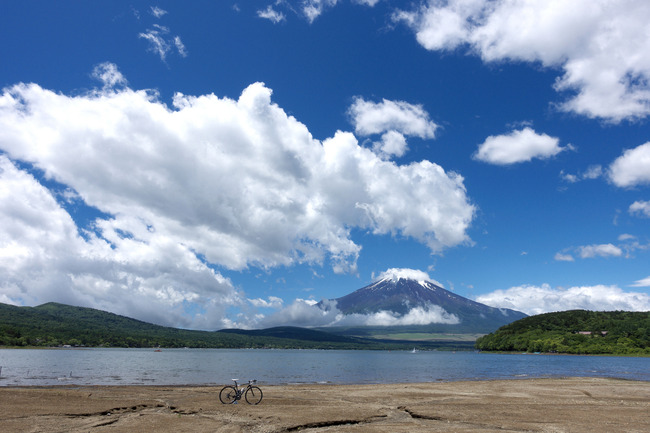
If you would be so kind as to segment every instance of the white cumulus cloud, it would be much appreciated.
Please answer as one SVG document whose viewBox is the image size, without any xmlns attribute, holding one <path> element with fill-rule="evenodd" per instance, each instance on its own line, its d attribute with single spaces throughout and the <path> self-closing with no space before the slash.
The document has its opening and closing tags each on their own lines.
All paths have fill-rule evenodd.
<svg viewBox="0 0 650 433">
<path fill-rule="evenodd" d="M 373 150 L 380 155 L 385 156 L 386 159 L 390 159 L 392 156 L 401 157 L 408 151 L 408 145 L 406 139 L 401 133 L 392 130 L 383 134 L 380 141 L 373 144 Z"/>
<path fill-rule="evenodd" d="M 434 122 L 430 120 L 429 115 L 421 105 L 412 104 L 402 101 L 393 101 L 385 99 L 378 103 L 367 101 L 357 96 L 348 111 L 357 134 L 364 136 L 382 133 L 388 131 L 396 131 L 405 135 L 423 138 L 434 138 L 435 132 L 438 127 Z"/>
<path fill-rule="evenodd" d="M 99 220 L 94 230 L 80 230 L 69 215 L 57 202 L 54 196 L 32 176 L 14 165 L 5 155 L 0 155 L 0 237 L 0 293 L 5 302 L 20 305 L 33 305 L 48 301 L 93 307 L 160 324 L 207 329 L 224 328 L 224 309 L 240 303 L 240 296 L 228 280 L 201 262 L 189 248 L 165 236 L 152 236 L 136 216 L 120 224 L 115 220 Z M 187 316 L 184 311 L 186 301 L 196 305 L 196 316 Z M 134 236 L 125 236 L 127 230 Z"/>
<path fill-rule="evenodd" d="M 650 183 L 650 141 L 633 149 L 628 149 L 609 166 L 609 178 L 617 187 L 632 187 Z"/>
<path fill-rule="evenodd" d="M 618 244 L 607 243 L 603 244 L 594 244 L 567 248 L 555 254 L 555 260 L 560 261 L 567 261 L 572 262 L 575 260 L 574 255 L 582 259 L 590 259 L 599 257 L 603 258 L 616 257 L 621 257 L 627 259 L 632 258 L 635 252 L 642 252 L 649 249 L 650 245 L 641 243 L 635 236 L 627 234 L 623 234 L 618 237 Z"/>
<path fill-rule="evenodd" d="M 580 181 L 587 180 L 593 180 L 598 178 L 603 175 L 603 170 L 602 166 L 598 165 L 594 165 L 587 168 L 587 170 L 577 174 L 573 174 L 565 173 L 563 170 L 560 175 L 562 179 L 569 183 L 576 183 Z"/>
<path fill-rule="evenodd" d="M 574 257 L 570 254 L 562 253 L 558 252 L 554 257 L 555 260 L 558 261 L 562 261 L 571 262 L 575 261 Z"/>
<path fill-rule="evenodd" d="M 607 0 L 509 0 L 505 1 L 481 0 L 430 0 L 412 10 L 402 10 L 394 12 L 393 19 L 407 24 L 415 33 L 418 42 L 428 50 L 454 50 L 464 46 L 487 62 L 508 60 L 530 62 L 563 71 L 553 87 L 568 96 L 559 108 L 593 118 L 600 118 L 615 122 L 647 116 L 650 112 L 650 58 L 646 54 L 650 49 L 650 4 L 645 0 L 623 0 L 614 2 Z"/>
<path fill-rule="evenodd" d="M 358 135 L 367 136 L 382 134 L 380 140 L 373 143 L 372 149 L 382 158 L 389 159 L 394 156 L 399 157 L 403 156 L 408 150 L 408 144 L 405 136 L 415 136 L 423 139 L 435 137 L 435 131 L 439 126 L 429 119 L 429 115 L 422 106 L 400 101 L 383 100 L 377 103 L 357 97 L 349 108 L 348 113 Z"/>
<path fill-rule="evenodd" d="M 640 216 L 650 217 L 650 201 L 636 201 L 630 205 L 629 210 L 629 214 L 642 215 Z"/>
<path fill-rule="evenodd" d="M 248 86 L 237 100 L 210 95 L 194 96 L 176 95 L 171 108 L 160 102 L 152 91 L 110 88 L 118 71 L 106 65 L 98 70 L 109 71 L 103 89 L 72 97 L 31 84 L 18 84 L 4 90 L 0 97 L 0 143 L 6 176 L 23 179 L 21 185 L 38 191 L 40 211 L 23 218 L 14 217 L 15 227 L 2 220 L 3 244 L 11 260 L 3 260 L 5 283 L 0 293 L 26 304 L 65 298 L 57 294 L 56 278 L 62 278 L 73 287 L 93 287 L 75 297 L 89 306 L 109 306 L 106 296 L 118 296 L 121 315 L 139 309 L 127 303 L 131 291 L 136 299 L 153 299 L 143 310 L 167 314 L 156 302 L 167 301 L 177 314 L 164 316 L 179 321 L 186 301 L 199 304 L 201 311 L 221 311 L 211 323 L 223 319 L 227 306 L 246 304 L 230 283 L 205 264 L 231 269 L 286 266 L 302 263 L 330 264 L 336 272 L 354 272 L 361 249 L 349 236 L 353 227 L 377 234 L 391 234 L 413 238 L 437 252 L 469 241 L 467 231 L 476 210 L 467 197 L 462 177 L 426 160 L 402 166 L 386 160 L 360 145 L 352 133 L 338 132 L 322 142 L 314 139 L 306 127 L 271 101 L 271 91 L 260 82 Z M 11 161 L 29 164 L 62 187 L 59 196 L 96 209 L 99 215 L 91 226 L 77 227 L 68 213 L 56 202 L 55 195 Z M 5 186 L 4 200 L 15 201 L 26 193 Z M 2 205 L 3 212 L 16 211 L 14 205 Z M 85 268 L 95 263 L 99 277 Z"/>
<path fill-rule="evenodd" d="M 508 134 L 488 137 L 479 147 L 477 151 L 474 155 L 475 159 L 492 164 L 505 165 L 529 161 L 534 158 L 545 159 L 556 155 L 567 148 L 559 147 L 559 139 L 545 134 L 539 134 L 529 127 L 519 130 L 515 130 Z"/>
<path fill-rule="evenodd" d="M 581 258 L 608 257 L 610 256 L 619 257 L 623 255 L 623 251 L 621 248 L 610 243 L 606 244 L 598 244 L 582 246 L 578 248 L 578 253 Z"/>
<path fill-rule="evenodd" d="M 476 301 L 493 307 L 514 309 L 530 315 L 540 314 L 548 312 L 563 311 L 575 309 L 582 309 L 596 311 L 612 311 L 616 310 L 635 311 L 650 311 L 650 294 L 634 292 L 626 292 L 616 286 L 608 286 L 604 285 L 571 287 L 567 289 L 553 288 L 546 283 L 540 286 L 526 285 L 514 287 L 504 290 L 499 290 L 476 297 Z"/>
</svg>

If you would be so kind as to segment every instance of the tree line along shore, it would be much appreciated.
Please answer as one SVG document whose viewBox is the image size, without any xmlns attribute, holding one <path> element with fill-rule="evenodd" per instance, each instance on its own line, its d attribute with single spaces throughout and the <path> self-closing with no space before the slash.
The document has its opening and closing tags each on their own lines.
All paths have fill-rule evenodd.
<svg viewBox="0 0 650 433">
<path fill-rule="evenodd" d="M 473 341 L 452 341 L 395 340 L 357 336 L 296 327 L 279 327 L 260 330 L 231 329 L 218 331 L 198 331 L 159 326 L 95 309 L 50 303 L 35 307 L 22 307 L 0 304 L 0 347 L 117 347 L 214 348 L 334 349 L 409 350 L 416 346 L 419 350 L 474 350 L 500 352 L 533 352 L 579 354 L 650 355 L 650 312 L 598 312 L 578 310 L 541 314 L 517 320 Z"/>
</svg>

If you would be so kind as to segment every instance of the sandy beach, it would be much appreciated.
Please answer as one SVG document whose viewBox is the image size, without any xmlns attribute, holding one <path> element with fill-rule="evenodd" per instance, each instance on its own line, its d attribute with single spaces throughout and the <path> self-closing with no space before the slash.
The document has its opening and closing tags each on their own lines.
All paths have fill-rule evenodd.
<svg viewBox="0 0 650 433">
<path fill-rule="evenodd" d="M 235 405 L 222 405 L 217 398 L 220 387 L 115 386 L 51 387 L 0 387 L 0 431 L 7 432 L 236 432 L 411 432 L 416 431 L 443 432 L 650 432 L 650 382 L 595 378 L 565 378 L 559 379 L 541 379 L 378 385 L 320 385 L 262 386 L 264 398 L 260 405 L 252 406 L 242 401 Z"/>
</svg>

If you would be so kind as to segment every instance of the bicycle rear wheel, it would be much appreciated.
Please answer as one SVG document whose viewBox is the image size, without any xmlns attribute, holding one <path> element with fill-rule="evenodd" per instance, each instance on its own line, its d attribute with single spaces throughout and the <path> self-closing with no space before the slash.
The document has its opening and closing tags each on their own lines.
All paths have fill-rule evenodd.
<svg viewBox="0 0 650 433">
<path fill-rule="evenodd" d="M 231 404 L 235 402 L 237 398 L 237 393 L 236 389 L 232 386 L 226 386 L 221 389 L 221 390 L 219 394 L 219 398 L 222 403 L 225 404 Z"/>
<path fill-rule="evenodd" d="M 256 405 L 260 403 L 262 399 L 263 396 L 262 391 L 259 387 L 255 386 L 250 386 L 247 390 L 245 394 L 245 399 L 249 404 Z"/>
</svg>

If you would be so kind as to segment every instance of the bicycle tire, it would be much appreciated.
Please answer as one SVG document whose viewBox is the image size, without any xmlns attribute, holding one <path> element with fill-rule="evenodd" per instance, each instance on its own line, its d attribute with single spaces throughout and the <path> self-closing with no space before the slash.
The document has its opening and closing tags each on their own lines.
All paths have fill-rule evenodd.
<svg viewBox="0 0 650 433">
<path fill-rule="evenodd" d="M 248 404 L 256 405 L 260 403 L 262 400 L 263 396 L 262 391 L 259 387 L 255 386 L 250 386 L 247 390 L 245 394 L 245 399 Z"/>
<path fill-rule="evenodd" d="M 220 401 L 224 404 L 233 404 L 237 399 L 237 390 L 232 386 L 224 386 L 221 390 L 219 394 L 219 397 Z"/>
</svg>

